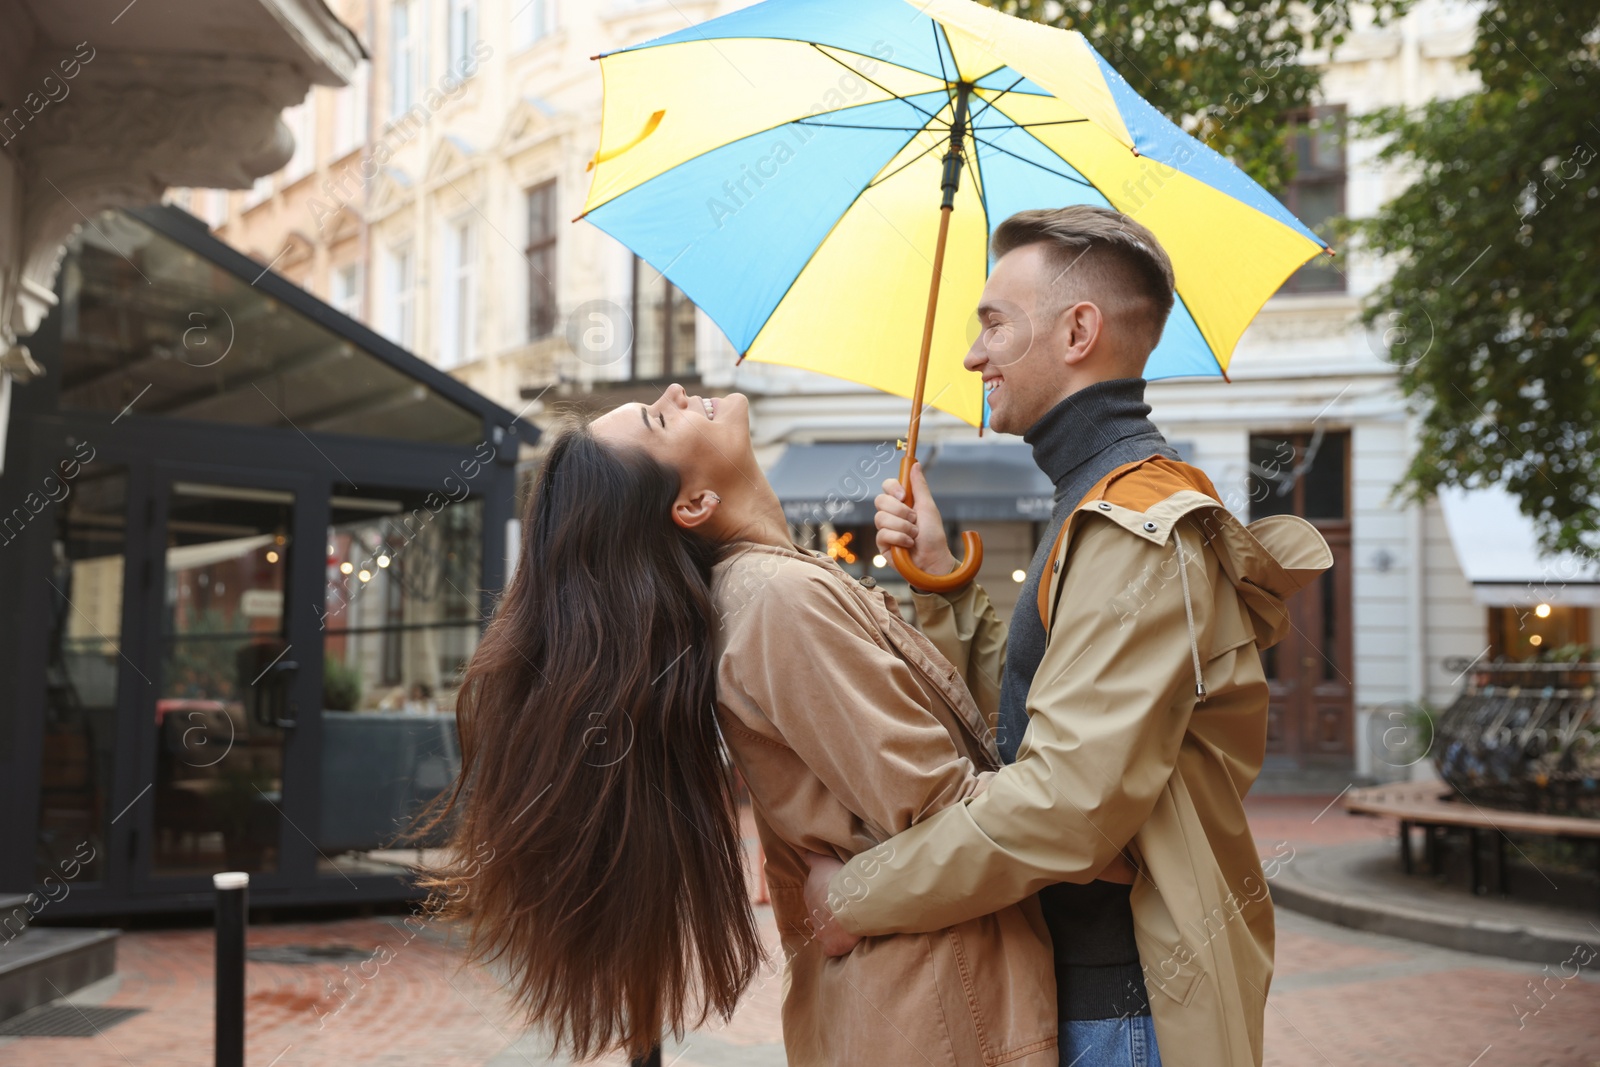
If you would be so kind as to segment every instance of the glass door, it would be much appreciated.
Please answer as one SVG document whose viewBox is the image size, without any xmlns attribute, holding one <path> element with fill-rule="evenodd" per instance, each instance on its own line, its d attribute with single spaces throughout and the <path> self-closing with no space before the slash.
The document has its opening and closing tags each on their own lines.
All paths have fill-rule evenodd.
<svg viewBox="0 0 1600 1067">
<path fill-rule="evenodd" d="M 291 780 L 297 714 L 315 703 L 320 686 L 300 669 L 300 659 L 311 646 L 305 620 L 313 617 L 296 593 L 321 561 L 317 544 L 305 545 L 294 524 L 310 493 L 309 485 L 251 475 L 220 477 L 213 471 L 168 469 L 156 478 L 149 556 L 145 564 L 149 610 L 145 660 L 153 700 L 138 710 L 150 785 L 142 816 L 136 883 L 169 892 L 179 880 L 202 880 L 223 869 L 252 872 L 265 884 L 287 883 L 308 858 L 298 857 L 295 813 L 303 807 L 284 785 Z"/>
</svg>

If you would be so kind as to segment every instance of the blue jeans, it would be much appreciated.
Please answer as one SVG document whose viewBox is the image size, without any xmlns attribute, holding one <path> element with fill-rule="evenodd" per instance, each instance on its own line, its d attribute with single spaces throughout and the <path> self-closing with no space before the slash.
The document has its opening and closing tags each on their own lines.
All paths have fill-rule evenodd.
<svg viewBox="0 0 1600 1067">
<path fill-rule="evenodd" d="M 1161 1067 L 1161 1058 L 1157 1047 L 1152 1019 L 1148 1015 L 1098 1020 L 1064 1020 L 1061 1029 L 1060 1067 Z"/>
</svg>

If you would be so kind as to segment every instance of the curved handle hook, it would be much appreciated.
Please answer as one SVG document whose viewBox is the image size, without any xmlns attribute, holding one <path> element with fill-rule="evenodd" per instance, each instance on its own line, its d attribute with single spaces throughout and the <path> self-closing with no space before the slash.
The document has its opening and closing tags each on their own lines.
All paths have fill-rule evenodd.
<svg viewBox="0 0 1600 1067">
<path fill-rule="evenodd" d="M 908 551 L 898 546 L 890 549 L 890 558 L 897 572 L 917 590 L 942 593 L 960 589 L 975 579 L 983 561 L 983 549 L 981 537 L 977 532 L 969 530 L 962 534 L 964 552 L 962 562 L 954 571 L 945 575 L 932 575 L 922 570 L 914 564 Z M 910 472 L 916 458 L 908 452 L 902 462 L 899 481 L 905 490 L 904 502 L 910 507 L 914 502 Z"/>
</svg>

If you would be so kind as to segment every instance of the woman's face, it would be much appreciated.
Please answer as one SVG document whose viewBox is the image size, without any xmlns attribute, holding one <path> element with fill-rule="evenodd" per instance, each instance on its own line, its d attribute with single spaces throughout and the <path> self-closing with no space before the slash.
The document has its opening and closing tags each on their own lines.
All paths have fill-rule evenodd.
<svg viewBox="0 0 1600 1067">
<path fill-rule="evenodd" d="M 674 382 L 653 403 L 623 405 L 592 422 L 590 431 L 607 444 L 638 448 L 677 471 L 682 482 L 681 497 L 692 497 L 705 490 L 725 494 L 747 478 L 755 463 L 750 440 L 748 400 L 737 392 L 723 397 L 705 398 L 689 394 Z"/>
</svg>

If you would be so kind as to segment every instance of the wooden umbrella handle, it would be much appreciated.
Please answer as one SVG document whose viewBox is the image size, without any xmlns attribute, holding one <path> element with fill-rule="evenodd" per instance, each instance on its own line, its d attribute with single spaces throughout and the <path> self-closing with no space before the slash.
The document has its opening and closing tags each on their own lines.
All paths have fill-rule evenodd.
<svg viewBox="0 0 1600 1067">
<path fill-rule="evenodd" d="M 917 590 L 940 593 L 955 591 L 964 587 L 975 579 L 983 561 L 983 547 L 981 537 L 977 532 L 968 530 L 962 533 L 964 551 L 962 561 L 955 570 L 945 575 L 932 575 L 916 566 L 907 550 L 897 546 L 890 549 L 890 558 L 897 572 Z M 905 491 L 904 502 L 909 506 L 915 506 L 910 473 L 916 457 L 908 451 L 900 469 L 900 481 Z"/>
<path fill-rule="evenodd" d="M 967 103 L 972 86 L 964 82 L 960 84 L 951 131 L 951 144 L 945 156 L 942 184 L 943 198 L 931 280 L 905 452 L 898 478 L 905 492 L 904 501 L 910 507 L 914 501 L 910 473 L 915 462 L 926 381 L 950 221 L 963 161 L 963 141 L 967 119 Z M 890 557 L 896 570 L 915 588 L 931 592 L 949 592 L 965 586 L 975 578 L 982 562 L 983 554 L 981 538 L 975 531 L 963 531 L 964 557 L 956 570 L 946 575 L 930 575 L 916 566 L 905 548 L 891 548 Z"/>
</svg>

